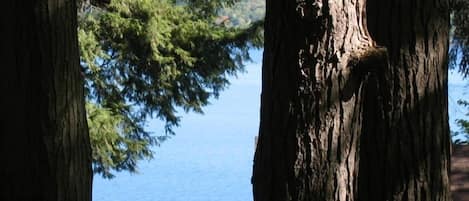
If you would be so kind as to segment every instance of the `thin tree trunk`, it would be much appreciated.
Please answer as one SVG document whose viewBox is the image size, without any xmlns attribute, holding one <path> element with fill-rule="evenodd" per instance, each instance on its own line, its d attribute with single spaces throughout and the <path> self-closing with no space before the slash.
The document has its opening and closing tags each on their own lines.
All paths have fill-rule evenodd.
<svg viewBox="0 0 469 201">
<path fill-rule="evenodd" d="M 446 95 L 446 80 L 447 26 L 439 23 L 447 22 L 447 7 L 441 7 L 431 4 L 423 11 L 427 17 L 436 10 L 441 9 L 435 18 L 428 18 L 428 23 L 439 24 L 415 33 L 420 34 L 438 33 L 438 39 L 432 38 L 435 50 L 416 51 L 413 58 L 400 56 L 401 52 L 418 49 L 420 43 L 413 43 L 415 47 L 388 45 L 378 40 L 385 48 L 376 46 L 367 31 L 365 0 L 338 1 L 327 0 L 305 1 L 267 1 L 265 28 L 265 40 L 263 68 L 263 86 L 261 100 L 261 120 L 258 144 L 256 150 L 253 174 L 254 201 L 307 200 L 341 201 L 352 200 L 446 200 L 448 194 L 447 177 L 449 150 Z M 402 44 L 401 35 L 410 16 L 403 15 L 402 7 L 396 6 L 385 19 L 403 19 L 400 23 L 395 21 L 391 29 L 398 32 L 382 36 L 392 44 Z M 414 183 L 421 178 L 419 191 L 407 191 L 408 186 L 401 183 Z M 374 30 L 390 22 L 377 18 Z M 408 68 L 419 69 L 413 77 L 400 76 L 399 72 L 406 76 L 410 75 Z M 416 85 L 405 78 L 416 80 L 425 84 Z M 413 155 L 416 149 L 424 155 Z M 422 177 L 410 177 L 417 172 Z M 417 164 L 427 164 L 423 168 Z M 374 6 L 380 6 L 377 0 Z M 424 51 L 433 52 L 429 55 Z M 415 109 L 416 104 L 421 108 Z M 404 165 L 400 162 L 409 162 Z"/>
<path fill-rule="evenodd" d="M 30 1 L 9 0 L 1 3 L 3 11 L 1 20 L 2 34 L 2 66 L 0 70 L 2 76 L 2 107 L 13 112 L 4 113 L 1 123 L 1 151 L 2 155 L 1 176 L 2 189 L 0 196 L 1 200 L 70 201 L 84 201 L 91 200 L 91 184 L 92 180 L 91 163 L 91 151 L 85 114 L 84 103 L 83 78 L 80 71 L 77 37 L 76 1 L 70 0 L 44 1 L 46 0 Z"/>
</svg>

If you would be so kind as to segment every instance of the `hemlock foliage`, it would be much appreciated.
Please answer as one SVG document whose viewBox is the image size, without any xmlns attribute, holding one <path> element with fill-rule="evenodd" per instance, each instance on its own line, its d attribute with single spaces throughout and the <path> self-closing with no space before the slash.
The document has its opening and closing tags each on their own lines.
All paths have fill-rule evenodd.
<svg viewBox="0 0 469 201">
<path fill-rule="evenodd" d="M 93 151 L 93 171 L 107 178 L 113 177 L 112 170 L 126 170 L 134 172 L 138 161 L 142 159 L 149 159 L 153 157 L 152 145 L 157 145 L 173 133 L 173 128 L 179 124 L 180 118 L 176 109 L 181 108 L 186 112 L 203 113 L 202 107 L 208 104 L 211 97 L 218 97 L 220 92 L 229 85 L 228 78 L 243 70 L 243 62 L 250 60 L 248 49 L 262 46 L 262 24 L 263 12 L 259 11 L 260 0 L 253 3 L 243 2 L 243 6 L 256 5 L 255 14 L 246 13 L 247 18 L 236 18 L 242 14 L 232 14 L 236 9 L 230 10 L 229 6 L 238 5 L 233 1 L 212 0 L 208 1 L 156 0 L 112 0 L 109 5 L 97 7 L 85 3 L 79 7 L 79 26 L 78 30 L 80 50 L 87 98 L 87 112 Z M 146 120 L 151 117 L 160 118 L 165 124 L 165 133 L 152 133 L 144 129 Z M 218 23 L 222 15 L 228 15 L 230 20 L 244 22 L 235 24 Z"/>
<path fill-rule="evenodd" d="M 451 47 L 450 52 L 451 68 L 457 68 L 460 73 L 465 77 L 469 77 L 469 1 L 465 0 L 451 0 L 451 8 L 452 12 L 451 17 L 451 28 L 452 26 L 451 35 Z"/>
<path fill-rule="evenodd" d="M 108 109 L 103 107 L 98 104 L 87 103 L 86 106 L 90 136 L 90 141 L 93 147 L 92 159 L 94 159 L 93 170 L 102 174 L 104 177 L 109 178 L 113 177 L 109 170 L 114 169 L 118 171 L 123 170 L 135 171 L 136 163 L 140 158 L 148 158 L 152 156 L 151 151 L 147 147 L 156 141 L 151 137 L 138 140 L 132 138 L 134 134 L 130 131 L 134 127 L 124 121 L 124 116 L 119 114 L 114 114 Z"/>
<path fill-rule="evenodd" d="M 455 141 L 455 143 L 460 144 L 469 144 L 469 120 L 462 119 L 458 119 L 457 121 L 458 127 L 459 125 L 462 129 L 462 133 L 456 132 L 455 135 L 457 135 L 461 134 L 465 137 L 463 139 L 459 139 Z M 467 109 L 466 117 L 469 117 L 469 101 L 465 100 L 459 100 L 458 103 L 459 104 L 463 106 L 463 107 Z"/>
</svg>

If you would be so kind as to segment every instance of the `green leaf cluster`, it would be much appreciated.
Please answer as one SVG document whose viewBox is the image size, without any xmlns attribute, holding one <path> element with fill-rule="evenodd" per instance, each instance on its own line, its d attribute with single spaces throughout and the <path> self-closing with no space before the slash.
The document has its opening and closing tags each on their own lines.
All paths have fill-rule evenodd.
<svg viewBox="0 0 469 201">
<path fill-rule="evenodd" d="M 135 135 L 135 133 L 139 131 L 133 130 L 137 127 L 131 124 L 126 117 L 118 113 L 114 113 L 108 109 L 101 107 L 100 105 L 88 102 L 86 105 L 87 117 L 89 128 L 91 145 L 93 150 L 92 155 L 94 161 L 93 166 L 94 171 L 102 174 L 106 178 L 111 178 L 114 176 L 110 171 L 110 169 L 114 169 L 118 171 L 123 170 L 128 170 L 132 172 L 136 171 L 135 166 L 136 168 L 137 161 L 143 158 L 151 158 L 152 154 L 149 145 L 158 142 L 147 134 L 145 135 Z M 135 139 L 135 137 L 140 137 L 139 139 Z"/>
<path fill-rule="evenodd" d="M 250 59 L 248 49 L 262 46 L 262 21 L 252 21 L 242 26 L 229 26 L 216 22 L 224 8 L 228 9 L 236 1 L 206 0 L 202 1 L 162 0 L 113 0 L 106 7 L 80 6 L 78 31 L 80 51 L 80 60 L 86 80 L 85 85 L 87 100 L 88 118 L 93 150 L 94 171 L 106 177 L 112 177 L 112 170 L 124 170 L 135 171 L 138 160 L 151 158 L 153 154 L 150 148 L 174 133 L 172 129 L 180 123 L 180 117 L 177 113 L 178 108 L 203 114 L 202 108 L 208 104 L 211 97 L 218 97 L 220 92 L 229 85 L 228 78 L 244 70 L 244 62 Z M 157 136 L 144 129 L 148 117 L 160 118 L 165 124 L 164 133 Z"/>
<path fill-rule="evenodd" d="M 450 55 L 450 68 L 457 68 L 460 73 L 465 77 L 469 77 L 469 1 L 465 0 L 451 0 L 451 37 L 451 43 L 449 55 Z"/>
<path fill-rule="evenodd" d="M 460 144 L 469 144 L 469 120 L 465 119 L 457 119 L 457 123 L 462 129 L 461 133 L 459 132 L 455 132 L 454 136 L 462 134 L 464 138 L 456 140 L 455 143 Z M 458 103 L 460 105 L 467 109 L 468 112 L 464 115 L 469 118 L 469 101 L 465 100 L 459 100 Z"/>
</svg>

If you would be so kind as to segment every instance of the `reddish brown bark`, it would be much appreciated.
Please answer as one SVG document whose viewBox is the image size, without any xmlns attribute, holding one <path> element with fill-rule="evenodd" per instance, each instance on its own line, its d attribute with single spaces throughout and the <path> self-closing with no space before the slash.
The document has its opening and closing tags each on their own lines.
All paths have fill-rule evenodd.
<svg viewBox="0 0 469 201">
<path fill-rule="evenodd" d="M 288 1 L 267 1 L 260 129 L 253 174 L 254 201 L 307 200 L 449 200 L 448 179 L 449 139 L 446 96 L 446 71 L 448 35 L 448 5 L 434 2 L 423 5 L 416 1 L 391 1 L 399 6 L 385 12 L 384 4 L 372 1 L 367 4 L 364 0 L 339 1 L 317 0 L 296 2 Z M 419 9 L 424 16 L 407 14 L 410 8 Z M 376 18 L 370 25 L 373 38 L 368 34 L 366 22 L 371 18 Z M 367 17 L 366 8 L 375 10 Z M 424 23 L 426 27 L 422 28 L 417 22 Z M 376 17 L 384 12 L 386 17 Z M 387 35 L 380 33 L 383 29 L 387 31 Z M 393 27 L 382 28 L 389 24 Z"/>
</svg>

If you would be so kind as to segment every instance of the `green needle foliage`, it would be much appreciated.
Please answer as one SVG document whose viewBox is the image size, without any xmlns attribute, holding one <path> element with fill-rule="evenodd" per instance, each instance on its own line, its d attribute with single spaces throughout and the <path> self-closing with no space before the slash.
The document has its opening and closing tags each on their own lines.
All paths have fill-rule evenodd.
<svg viewBox="0 0 469 201">
<path fill-rule="evenodd" d="M 143 138 L 135 139 L 134 130 L 133 132 L 134 126 L 126 122 L 124 116 L 119 114 L 113 114 L 111 111 L 96 104 L 87 103 L 86 106 L 90 136 L 90 140 L 93 147 L 92 157 L 94 161 L 93 166 L 94 171 L 101 173 L 104 177 L 109 178 L 113 177 L 109 170 L 114 169 L 118 171 L 123 170 L 135 171 L 136 163 L 140 158 L 148 158 L 152 156 L 149 146 L 150 144 L 158 142 L 147 135 L 143 135 Z"/>
<path fill-rule="evenodd" d="M 181 118 L 177 114 L 177 109 L 181 108 L 186 112 L 203 113 L 202 107 L 208 104 L 211 97 L 218 97 L 220 92 L 228 86 L 228 78 L 243 70 L 243 62 L 250 59 L 248 49 L 262 46 L 262 21 L 257 21 L 261 16 L 241 26 L 233 25 L 228 26 L 217 21 L 224 8 L 234 5 L 234 1 L 209 0 L 184 1 L 180 0 L 112 0 L 109 5 L 98 7 L 82 4 L 79 10 L 79 26 L 78 30 L 80 50 L 88 102 L 87 112 L 93 151 L 93 171 L 107 178 L 113 177 L 112 170 L 127 170 L 132 172 L 136 170 L 137 161 L 152 158 L 151 145 L 157 145 L 173 133 L 173 128 L 179 124 Z M 146 120 L 150 117 L 160 118 L 165 124 L 165 133 L 155 134 L 144 129 Z"/>
<path fill-rule="evenodd" d="M 452 12 L 451 17 L 451 25 L 452 29 L 451 38 L 451 47 L 450 52 L 451 68 L 457 68 L 460 73 L 465 77 L 469 77 L 469 1 L 465 0 L 451 0 L 451 8 Z"/>
<path fill-rule="evenodd" d="M 459 119 L 458 118 L 457 123 L 462 129 L 462 133 L 464 137 L 464 139 L 459 139 L 454 143 L 461 144 L 469 144 L 469 120 L 463 119 Z M 466 108 L 468 112 L 464 115 L 467 117 L 469 117 L 469 101 L 463 100 L 459 100 L 458 103 Z M 459 135 L 461 133 L 456 132 L 455 135 Z"/>
</svg>

